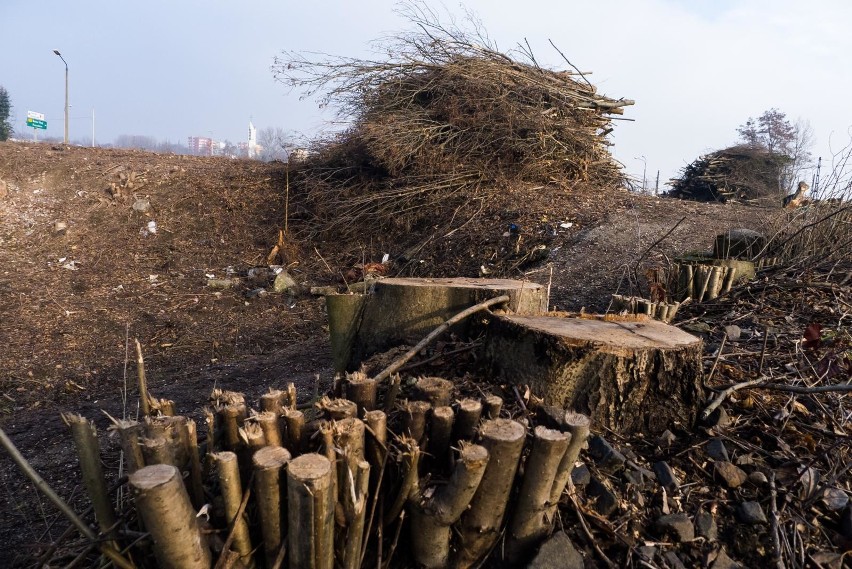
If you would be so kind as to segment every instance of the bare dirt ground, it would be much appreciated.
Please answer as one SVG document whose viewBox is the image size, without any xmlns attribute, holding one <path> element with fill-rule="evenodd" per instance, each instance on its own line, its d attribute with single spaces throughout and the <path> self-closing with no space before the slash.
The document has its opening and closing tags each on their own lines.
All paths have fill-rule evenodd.
<svg viewBox="0 0 852 569">
<path fill-rule="evenodd" d="M 313 394 L 330 380 L 330 360 L 321 298 L 255 292 L 269 283 L 247 283 L 233 289 L 214 290 L 207 286 L 209 277 L 245 276 L 247 269 L 264 265 L 284 220 L 284 165 L 213 158 L 187 157 L 128 151 L 1 143 L 0 176 L 6 187 L 0 202 L 0 424 L 44 478 L 80 512 L 86 509 L 73 449 L 58 412 L 77 410 L 107 428 L 103 410 L 114 416 L 136 414 L 132 339 L 142 342 L 151 388 L 154 395 L 175 400 L 179 409 L 200 409 L 214 385 L 256 396 L 270 386 L 296 380 L 300 393 Z M 512 246 L 505 234 L 507 222 L 516 223 L 527 244 L 545 244 L 550 255 L 539 263 L 521 264 L 501 274 L 551 284 L 553 309 L 604 309 L 611 293 L 629 286 L 624 277 L 642 256 L 647 267 L 679 252 L 710 249 L 715 234 L 731 227 L 763 227 L 773 212 L 735 204 L 703 204 L 629 194 L 621 190 L 593 193 L 574 189 L 561 192 L 521 191 L 480 216 L 459 235 L 453 259 L 467 258 L 465 265 L 442 263 L 437 252 L 424 270 L 440 276 L 463 269 L 470 276 Z M 2 455 L 0 459 L 0 566 L 35 566 L 34 554 L 61 534 L 67 524 Z M 302 242 L 289 270 L 303 285 L 334 283 L 364 251 L 354 246 Z M 365 260 L 380 261 L 380 246 Z M 653 249 L 647 250 L 677 224 L 677 228 Z M 68 228 L 57 232 L 57 221 Z M 515 199 L 515 211 L 505 208 Z M 452 239 L 441 246 L 454 248 Z"/>
</svg>

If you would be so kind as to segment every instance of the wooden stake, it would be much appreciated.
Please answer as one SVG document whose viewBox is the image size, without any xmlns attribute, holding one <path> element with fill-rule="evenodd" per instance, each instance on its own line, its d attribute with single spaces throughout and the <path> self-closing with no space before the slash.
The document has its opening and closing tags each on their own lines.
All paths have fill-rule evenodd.
<svg viewBox="0 0 852 569">
<path fill-rule="evenodd" d="M 284 417 L 287 427 L 287 434 L 286 445 L 293 456 L 296 456 L 304 451 L 305 447 L 305 417 L 302 411 L 292 409 L 285 412 Z"/>
<path fill-rule="evenodd" d="M 417 380 L 414 388 L 417 399 L 427 401 L 434 407 L 441 407 L 450 405 L 454 384 L 449 381 L 439 377 L 422 377 Z"/>
<path fill-rule="evenodd" d="M 430 438 L 428 446 L 428 451 L 431 463 L 437 465 L 440 471 L 447 467 L 449 451 L 455 415 L 452 408 L 448 406 L 442 406 L 434 409 L 432 413 L 430 431 Z"/>
<path fill-rule="evenodd" d="M 276 412 L 266 411 L 255 416 L 254 419 L 263 433 L 266 444 L 270 446 L 283 446 L 281 434 L 279 428 L 279 416 Z"/>
<path fill-rule="evenodd" d="M 321 410 L 328 419 L 337 421 L 349 418 L 357 418 L 358 414 L 358 407 L 356 403 L 347 399 L 340 398 L 332 399 L 325 397 L 317 404 L 317 408 Z"/>
<path fill-rule="evenodd" d="M 361 555 L 369 490 L 370 466 L 366 461 L 359 461 L 354 478 L 354 486 L 351 490 L 356 498 L 353 510 L 353 516 L 347 528 L 343 564 L 345 569 L 359 569 L 361 565 Z"/>
<path fill-rule="evenodd" d="M 183 425 L 188 443 L 189 465 L 189 470 L 190 474 L 188 482 L 193 505 L 196 509 L 201 509 L 205 502 L 204 498 L 202 469 L 199 452 L 197 436 L 197 426 L 195 421 L 187 420 Z"/>
<path fill-rule="evenodd" d="M 454 436 L 455 440 L 473 440 L 481 417 L 483 407 L 481 402 L 476 399 L 467 398 L 460 401 L 455 421 L 455 432 Z"/>
<path fill-rule="evenodd" d="M 581 450 L 587 441 L 590 430 L 590 418 L 586 415 L 566 410 L 559 428 L 571 434 L 569 444 L 558 469 L 551 492 L 550 500 L 551 508 L 547 514 L 549 520 L 555 519 L 556 509 L 562 494 L 570 481 L 572 472 Z"/>
<path fill-rule="evenodd" d="M 423 443 L 426 433 L 426 427 L 427 423 L 426 418 L 431 406 L 427 401 L 406 401 L 403 406 L 405 412 L 404 419 L 404 431 L 415 441 L 419 444 Z"/>
<path fill-rule="evenodd" d="M 95 425 L 85 418 L 76 414 L 62 414 L 62 419 L 71 429 L 72 436 L 77 451 L 84 484 L 91 500 L 101 532 L 108 535 L 113 535 L 116 518 L 109 496 L 100 458 L 100 450 Z"/>
<path fill-rule="evenodd" d="M 152 465 L 162 464 L 175 466 L 176 461 L 174 454 L 174 448 L 169 441 L 161 437 L 153 439 L 147 438 L 143 438 L 141 442 L 141 448 L 145 464 Z"/>
<path fill-rule="evenodd" d="M 140 445 L 140 438 L 144 432 L 143 426 L 135 421 L 121 420 L 115 422 L 119 435 L 120 445 L 125 458 L 126 473 L 131 474 L 137 470 L 145 466 L 145 464 Z"/>
<path fill-rule="evenodd" d="M 373 472 L 378 472 L 384 462 L 384 457 L 387 451 L 387 416 L 383 411 L 379 410 L 365 412 L 364 419 L 369 429 L 370 436 L 367 436 L 365 441 L 366 451 L 366 456 L 371 465 Z"/>
<path fill-rule="evenodd" d="M 508 500 L 520 459 L 527 431 L 521 423 L 506 419 L 495 419 L 484 422 L 480 430 L 481 445 L 485 447 L 489 454 L 489 460 L 479 487 L 472 500 L 468 511 L 462 515 L 460 531 L 460 546 L 455 565 L 461 568 L 470 567 L 484 557 L 499 537 L 500 531 Z"/>
<path fill-rule="evenodd" d="M 177 467 L 159 464 L 144 467 L 130 476 L 129 483 L 133 493 L 136 507 L 154 543 L 154 552 L 159 566 L 165 569 L 209 569 L 211 565 L 211 554 L 197 521 L 196 513 L 191 506 L 189 498 Z"/>
<path fill-rule="evenodd" d="M 243 446 L 239 433 L 240 426 L 243 424 L 246 418 L 246 407 L 244 403 L 236 403 L 223 406 L 218 411 L 223 427 L 223 440 L 225 448 L 234 452 L 238 452 Z"/>
<path fill-rule="evenodd" d="M 363 417 L 365 412 L 374 410 L 376 406 L 377 392 L 377 382 L 361 372 L 346 373 L 346 395 L 348 399 L 356 403 L 358 410 L 358 416 Z"/>
<path fill-rule="evenodd" d="M 487 450 L 481 446 L 464 444 L 449 480 L 447 484 L 430 490 L 421 494 L 412 507 L 411 542 L 413 555 L 418 565 L 431 569 L 439 569 L 447 566 L 450 552 L 450 527 L 457 521 L 468 506 L 480 484 L 489 458 Z"/>
<path fill-rule="evenodd" d="M 225 516 L 228 522 L 228 528 L 233 534 L 232 542 L 234 551 L 238 553 L 243 564 L 247 567 L 252 567 L 254 563 L 252 552 L 253 548 L 251 542 L 248 525 L 244 515 L 238 516 L 243 494 L 243 490 L 240 477 L 237 455 L 229 450 L 212 455 L 217 468 L 219 484 L 221 489 Z"/>
<path fill-rule="evenodd" d="M 260 406 L 263 412 L 270 412 L 280 416 L 286 406 L 286 402 L 288 399 L 288 394 L 283 391 L 275 389 L 270 389 L 268 393 L 263 394 L 260 399 Z"/>
<path fill-rule="evenodd" d="M 401 376 L 398 374 L 393 374 L 390 378 L 390 383 L 385 397 L 384 408 L 385 413 L 389 414 L 394 410 L 401 383 Z"/>
<path fill-rule="evenodd" d="M 290 569 L 334 569 L 334 548 L 333 541 L 335 496 L 333 492 L 331 462 L 324 456 L 310 452 L 294 459 L 288 464 L 287 473 L 289 564 Z"/>
<path fill-rule="evenodd" d="M 134 339 L 137 353 L 137 373 L 140 404 L 140 409 L 144 418 L 151 414 L 144 363 L 141 345 L 138 339 Z"/>
<path fill-rule="evenodd" d="M 403 435 L 401 444 L 408 449 L 403 453 L 401 468 L 402 481 L 400 488 L 394 501 L 384 517 L 384 522 L 385 526 L 389 526 L 396 521 L 406 502 L 417 487 L 419 478 L 418 473 L 419 462 L 421 453 L 418 446 L 414 440 Z"/>
<path fill-rule="evenodd" d="M 483 398 L 483 414 L 486 419 L 498 419 L 503 405 L 503 399 L 497 395 L 490 394 Z"/>
<path fill-rule="evenodd" d="M 552 519 L 546 517 L 546 513 L 550 511 L 551 492 L 561 463 L 571 440 L 571 434 L 539 426 L 534 429 L 534 441 L 525 467 L 523 480 L 518 497 L 517 504 L 510 526 L 508 549 L 510 559 L 518 560 L 529 553 L 531 547 L 548 534 L 551 528 Z"/>
<path fill-rule="evenodd" d="M 270 447 L 262 448 L 253 454 L 252 460 L 255 476 L 255 491 L 266 562 L 270 565 L 277 555 L 282 543 L 282 517 L 281 510 L 283 481 L 282 468 L 290 461 L 291 455 L 287 450 L 281 447 Z"/>
</svg>

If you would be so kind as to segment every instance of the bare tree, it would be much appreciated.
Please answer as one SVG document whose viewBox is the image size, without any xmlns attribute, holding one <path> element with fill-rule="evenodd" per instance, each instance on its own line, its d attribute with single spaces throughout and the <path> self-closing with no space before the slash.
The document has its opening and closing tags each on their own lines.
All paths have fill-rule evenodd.
<svg viewBox="0 0 852 569">
<path fill-rule="evenodd" d="M 4 87 L 0 86 L 0 141 L 7 140 L 13 133 L 13 129 L 10 120 L 11 111 L 12 107 L 10 97 L 8 92 Z"/>
<path fill-rule="evenodd" d="M 794 124 L 790 122 L 785 113 L 775 108 L 771 108 L 755 119 L 751 117 L 743 124 L 738 127 L 737 131 L 742 141 L 749 146 L 766 150 L 771 154 L 788 157 L 789 163 L 782 169 L 779 184 L 782 191 L 786 193 L 811 165 L 812 159 L 810 149 L 813 145 L 813 132 L 808 122 L 801 119 Z"/>
<path fill-rule="evenodd" d="M 258 144 L 261 148 L 258 158 L 264 161 L 279 160 L 286 161 L 293 146 L 289 137 L 284 129 L 280 127 L 267 127 L 262 129 L 258 130 L 257 137 Z"/>
</svg>

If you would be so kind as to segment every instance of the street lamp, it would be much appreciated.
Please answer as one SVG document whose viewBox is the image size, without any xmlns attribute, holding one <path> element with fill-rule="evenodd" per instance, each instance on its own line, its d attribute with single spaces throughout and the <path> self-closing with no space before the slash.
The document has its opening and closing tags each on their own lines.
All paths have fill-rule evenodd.
<svg viewBox="0 0 852 569">
<path fill-rule="evenodd" d="M 65 109 L 64 140 L 64 144 L 68 145 L 69 141 L 69 80 L 68 65 L 58 49 L 54 49 L 53 52 L 60 57 L 65 65 Z"/>
<path fill-rule="evenodd" d="M 647 165 L 647 161 L 645 155 L 638 157 L 633 158 L 636 160 L 643 160 L 643 174 L 642 189 L 642 193 L 645 193 L 646 189 L 646 181 Z"/>
</svg>

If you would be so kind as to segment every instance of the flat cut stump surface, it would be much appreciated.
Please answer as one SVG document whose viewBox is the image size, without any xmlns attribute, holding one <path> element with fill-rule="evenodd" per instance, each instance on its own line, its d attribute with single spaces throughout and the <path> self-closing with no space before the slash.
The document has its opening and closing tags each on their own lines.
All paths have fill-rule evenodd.
<svg viewBox="0 0 852 569">
<path fill-rule="evenodd" d="M 640 431 L 651 433 L 661 432 L 676 422 L 686 425 L 693 423 L 702 400 L 701 340 L 677 328 L 650 319 L 612 320 L 591 317 L 525 316 L 505 315 L 493 317 L 487 326 L 486 357 L 494 373 L 510 383 L 529 385 L 533 393 L 550 405 L 557 405 L 590 415 L 596 424 L 624 433 Z"/>
</svg>

